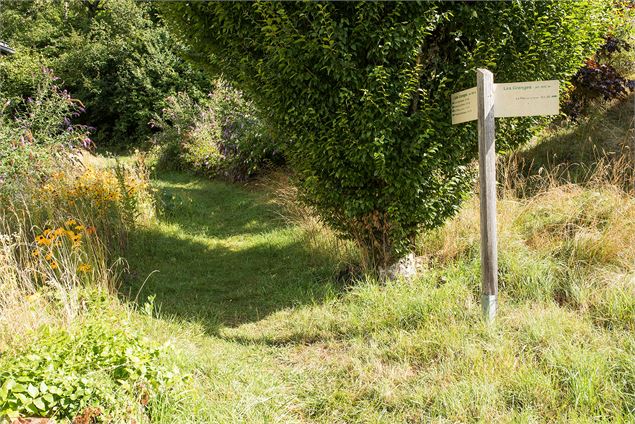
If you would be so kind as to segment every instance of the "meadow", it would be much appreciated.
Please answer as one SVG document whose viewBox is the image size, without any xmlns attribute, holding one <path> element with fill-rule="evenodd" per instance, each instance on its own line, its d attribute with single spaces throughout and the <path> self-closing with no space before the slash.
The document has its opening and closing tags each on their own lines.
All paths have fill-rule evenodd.
<svg viewBox="0 0 635 424">
<path fill-rule="evenodd" d="M 4 210 L 1 265 L 3 290 L 0 300 L 2 342 L 0 398 L 5 416 L 53 416 L 61 422 L 155 422 L 159 423 L 320 422 L 632 422 L 635 418 L 635 208 L 631 141 L 633 137 L 633 98 L 602 109 L 581 124 L 565 124 L 548 129 L 530 147 L 499 159 L 500 312 L 495 324 L 488 325 L 481 319 L 477 195 L 467 200 L 457 216 L 440 229 L 422 235 L 417 244 L 419 276 L 411 281 L 380 282 L 357 271 L 359 256 L 354 245 L 340 240 L 299 203 L 285 173 L 274 173 L 247 183 L 228 183 L 174 171 L 157 173 L 151 178 L 143 155 L 115 160 L 97 157 L 84 159 L 85 172 L 54 177 L 49 184 L 23 196 Z"/>
</svg>

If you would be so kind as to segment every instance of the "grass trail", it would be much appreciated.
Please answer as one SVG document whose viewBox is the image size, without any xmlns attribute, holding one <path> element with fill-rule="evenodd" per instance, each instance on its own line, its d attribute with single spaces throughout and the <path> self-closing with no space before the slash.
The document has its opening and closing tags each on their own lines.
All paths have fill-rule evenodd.
<svg viewBox="0 0 635 424">
<path fill-rule="evenodd" d="M 335 266 L 325 251 L 309 247 L 304 230 L 281 219 L 269 192 L 169 173 L 156 181 L 165 212 L 155 222 L 139 228 L 130 237 L 127 257 L 132 273 L 121 291 L 141 303 L 152 294 L 160 311 L 157 319 L 139 319 L 152 339 L 170 343 L 177 348 L 169 360 L 192 376 L 181 402 L 165 402 L 151 420 L 162 423 L 315 423 L 540 422 L 635 422 L 635 278 L 632 251 L 617 246 L 631 246 L 635 236 L 635 202 L 630 195 L 606 188 L 556 187 L 540 195 L 547 201 L 512 199 L 500 201 L 501 239 L 501 306 L 496 326 L 486 327 L 479 316 L 478 217 L 476 202 L 468 202 L 455 220 L 422 241 L 419 254 L 429 261 L 419 279 L 382 286 L 369 280 L 344 290 L 331 280 Z M 621 224 L 619 235 L 602 223 L 613 220 Z M 577 223 L 573 233 L 569 221 Z"/>
<path fill-rule="evenodd" d="M 125 289 L 130 296 L 143 298 L 148 294 L 154 294 L 163 315 L 176 316 L 204 323 L 210 334 L 214 334 L 219 326 L 233 326 L 262 319 L 273 311 L 319 299 L 329 292 L 330 286 L 318 283 L 329 274 L 328 263 L 315 252 L 308 252 L 304 246 L 301 231 L 296 227 L 288 226 L 268 201 L 266 195 L 220 182 L 209 181 L 186 175 L 169 174 L 156 181 L 165 212 L 156 224 L 140 229 L 130 240 L 128 257 L 133 273 L 131 281 L 136 282 Z M 138 282 L 143 281 L 149 275 L 142 290 Z"/>
</svg>

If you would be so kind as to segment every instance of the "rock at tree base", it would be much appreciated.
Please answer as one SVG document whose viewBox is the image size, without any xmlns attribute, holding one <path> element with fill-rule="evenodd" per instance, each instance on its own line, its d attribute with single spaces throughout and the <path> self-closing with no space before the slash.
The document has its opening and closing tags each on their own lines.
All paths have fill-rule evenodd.
<svg viewBox="0 0 635 424">
<path fill-rule="evenodd" d="M 384 282 L 401 278 L 409 280 L 415 277 L 417 272 L 416 263 L 416 259 L 414 253 L 411 253 L 403 257 L 393 264 L 385 268 L 380 268 L 379 273 L 380 280 Z"/>
</svg>

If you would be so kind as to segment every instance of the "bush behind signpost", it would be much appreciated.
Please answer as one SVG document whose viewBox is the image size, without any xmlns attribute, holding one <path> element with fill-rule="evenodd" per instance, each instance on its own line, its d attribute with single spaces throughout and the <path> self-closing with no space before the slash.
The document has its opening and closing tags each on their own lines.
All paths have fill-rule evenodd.
<svg viewBox="0 0 635 424">
<path fill-rule="evenodd" d="M 418 230 L 435 228 L 456 213 L 473 180 L 466 166 L 477 156 L 475 124 L 450 125 L 450 94 L 475 85 L 474 69 L 484 66 L 495 73 L 497 82 L 569 78 L 599 45 L 611 15 L 606 2 L 561 2 L 449 3 L 167 3 L 160 6 L 167 21 L 192 50 L 191 59 L 214 71 L 219 71 L 251 96 L 288 141 L 285 152 L 297 174 L 302 199 L 315 208 L 323 220 L 345 237 L 354 239 L 364 248 L 368 263 L 375 269 L 384 267 L 411 251 Z M 526 118 L 499 121 L 499 148 L 506 149 L 527 142 L 539 120 Z"/>
</svg>

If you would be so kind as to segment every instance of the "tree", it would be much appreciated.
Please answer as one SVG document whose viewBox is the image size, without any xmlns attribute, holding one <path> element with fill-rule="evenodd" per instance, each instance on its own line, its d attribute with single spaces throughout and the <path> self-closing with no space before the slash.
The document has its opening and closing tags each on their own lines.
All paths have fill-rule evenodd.
<svg viewBox="0 0 635 424">
<path fill-rule="evenodd" d="M 449 94 L 475 85 L 475 68 L 486 67 L 494 72 L 498 82 L 569 78 L 582 64 L 584 59 L 598 47 L 609 17 L 602 1 L 512 2 L 347 2 L 165 3 L 160 6 L 168 25 L 191 49 L 190 59 L 213 73 L 221 73 L 251 96 L 288 141 L 285 152 L 296 173 L 303 199 L 315 209 L 323 220 L 342 235 L 360 242 L 372 267 L 386 268 L 412 250 L 418 230 L 438 227 L 458 210 L 474 179 L 468 167 L 477 154 L 475 124 L 451 126 Z M 504 150 L 528 141 L 538 120 L 526 117 L 499 122 L 500 146 Z"/>
<path fill-rule="evenodd" d="M 0 10 L 0 36 L 16 47 L 18 53 L 0 63 L 0 89 L 6 95 L 28 97 L 35 89 L 34 76 L 40 73 L 43 66 L 53 69 L 73 95 L 85 104 L 86 112 L 79 118 L 81 122 L 96 127 L 95 140 L 100 145 L 121 147 L 144 140 L 150 133 L 149 122 L 153 114 L 165 106 L 164 98 L 185 90 L 195 99 L 204 98 L 212 85 L 202 72 L 195 70 L 176 53 L 183 47 L 170 36 L 150 3 L 136 2 L 132 0 L 87 0 L 74 2 L 45 0 L 29 2 L 3 0 Z"/>
</svg>

